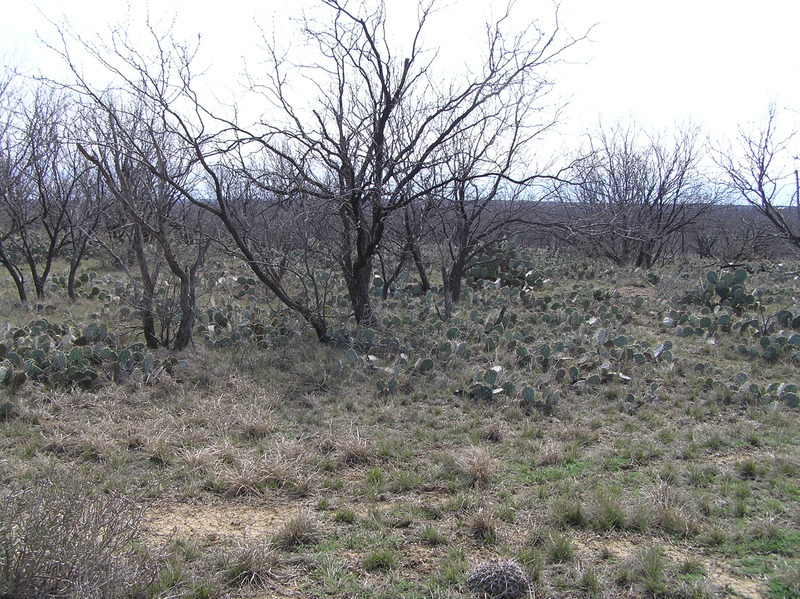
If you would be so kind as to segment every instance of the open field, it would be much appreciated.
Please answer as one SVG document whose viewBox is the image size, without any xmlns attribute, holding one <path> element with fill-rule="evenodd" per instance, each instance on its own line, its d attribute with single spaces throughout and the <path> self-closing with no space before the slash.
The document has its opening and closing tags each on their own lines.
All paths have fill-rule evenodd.
<svg viewBox="0 0 800 599">
<path fill-rule="evenodd" d="M 436 293 L 423 298 L 399 289 L 388 301 L 376 301 L 377 327 L 352 330 L 339 344 L 321 345 L 305 327 L 274 307 L 247 279 L 225 281 L 211 273 L 193 348 L 176 356 L 140 348 L 114 273 L 93 273 L 74 305 L 56 287 L 38 313 L 14 305 L 8 280 L 2 307 L 8 321 L 0 337 L 0 478 L 7 499 L 0 506 L 0 594 L 15 597 L 11 579 L 24 580 L 20 547 L 39 555 L 58 551 L 103 565 L 103 572 L 85 572 L 84 581 L 115 575 L 110 592 L 77 596 L 206 597 L 469 597 L 465 582 L 470 568 L 487 559 L 511 559 L 522 566 L 535 597 L 800 598 L 800 418 L 796 385 L 800 382 L 800 264 L 755 264 L 730 272 L 703 264 L 646 272 L 539 253 L 519 286 L 475 280 L 449 322 L 440 321 Z"/>
</svg>

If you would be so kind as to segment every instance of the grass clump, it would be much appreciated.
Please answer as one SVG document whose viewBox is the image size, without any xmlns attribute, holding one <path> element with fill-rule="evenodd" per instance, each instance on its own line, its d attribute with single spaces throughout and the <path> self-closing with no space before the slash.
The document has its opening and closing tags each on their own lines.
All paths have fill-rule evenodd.
<svg viewBox="0 0 800 599">
<path fill-rule="evenodd" d="M 551 505 L 552 520 L 555 525 L 561 528 L 578 527 L 582 527 L 588 524 L 589 520 L 582 503 L 577 499 L 569 497 L 559 497 L 554 500 Z"/>
<path fill-rule="evenodd" d="M 442 545 L 447 543 L 447 537 L 439 531 L 436 527 L 431 524 L 425 524 L 419 532 L 420 540 L 425 544 L 433 546 Z"/>
<path fill-rule="evenodd" d="M 339 522 L 350 524 L 355 523 L 357 516 L 354 510 L 350 508 L 342 508 L 336 510 L 333 515 L 334 521 Z"/>
<path fill-rule="evenodd" d="M 800 561 L 795 560 L 791 562 L 787 561 L 778 567 L 776 573 L 769 579 L 769 595 L 770 599 L 800 599 Z"/>
<path fill-rule="evenodd" d="M 577 586 L 585 595 L 591 599 L 601 596 L 601 582 L 596 568 L 590 566 L 580 569 L 578 575 Z"/>
<path fill-rule="evenodd" d="M 274 535 L 272 539 L 272 544 L 279 549 L 290 551 L 294 551 L 303 546 L 317 544 L 320 540 L 321 536 L 317 522 L 311 514 L 307 512 L 302 512 L 285 522 Z"/>
<path fill-rule="evenodd" d="M 661 549 L 653 546 L 644 548 L 636 552 L 632 559 L 632 567 L 634 578 L 642 587 L 647 594 L 654 597 L 663 595 L 667 589 L 667 562 Z"/>
<path fill-rule="evenodd" d="M 483 488 L 488 486 L 497 468 L 496 462 L 491 457 L 485 449 L 478 447 L 470 447 L 462 450 L 459 454 L 454 457 L 454 464 L 457 472 L 466 478 L 472 487 Z"/>
<path fill-rule="evenodd" d="M 262 538 L 255 540 L 242 539 L 237 541 L 223 556 L 221 566 L 224 580 L 227 585 L 235 587 L 252 586 L 263 588 L 267 585 L 269 581 L 274 579 L 282 561 L 279 554 L 275 552 L 268 539 Z"/>
<path fill-rule="evenodd" d="M 624 508 L 617 498 L 608 492 L 599 492 L 595 494 L 590 518 L 592 526 L 600 530 L 609 531 L 624 527 L 626 516 Z"/>
<path fill-rule="evenodd" d="M 574 552 L 572 541 L 567 535 L 557 534 L 550 537 L 547 542 L 546 551 L 548 558 L 551 563 L 564 563 L 568 562 L 573 558 Z"/>
<path fill-rule="evenodd" d="M 469 517 L 467 524 L 468 531 L 473 538 L 482 542 L 489 544 L 493 544 L 497 542 L 498 538 L 498 520 L 488 511 L 482 508 Z"/>
<path fill-rule="evenodd" d="M 362 566 L 366 571 L 389 570 L 396 568 L 400 562 L 400 558 L 397 552 L 390 548 L 378 548 L 366 554 L 362 560 Z"/>
</svg>

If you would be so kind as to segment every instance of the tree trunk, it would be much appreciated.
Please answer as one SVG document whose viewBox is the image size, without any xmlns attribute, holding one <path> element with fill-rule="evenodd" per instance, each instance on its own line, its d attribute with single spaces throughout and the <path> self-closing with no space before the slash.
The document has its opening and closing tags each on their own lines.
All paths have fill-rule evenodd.
<svg viewBox="0 0 800 599">
<path fill-rule="evenodd" d="M 9 259 L 4 249 L 0 245 L 0 263 L 3 264 L 10 274 L 17 289 L 17 292 L 20 299 L 21 303 L 26 304 L 28 301 L 27 294 L 25 289 L 24 278 L 14 264 Z"/>
<path fill-rule="evenodd" d="M 142 326 L 146 344 L 149 349 L 157 349 L 159 345 L 158 338 L 155 333 L 155 320 L 152 308 L 152 301 L 146 298 L 144 304 L 141 309 Z"/>
<path fill-rule="evenodd" d="M 444 311 L 441 318 L 445 321 L 452 319 L 454 305 L 460 301 L 461 288 L 464 266 L 459 260 L 451 266 L 449 272 L 444 268 L 442 273 L 444 292 Z"/>
<path fill-rule="evenodd" d="M 38 301 L 39 300 L 43 300 L 45 297 L 45 279 L 37 275 L 38 276 L 34 276 L 34 285 Z"/>
<path fill-rule="evenodd" d="M 323 343 L 328 343 L 331 339 L 328 333 L 326 323 L 324 319 L 318 315 L 309 312 L 302 314 L 306 321 L 312 326 L 319 341 Z"/>
<path fill-rule="evenodd" d="M 347 284 L 349 295 L 354 312 L 354 316 L 357 323 L 362 326 L 371 326 L 375 324 L 376 320 L 371 305 L 370 290 L 372 275 L 372 260 L 370 258 L 360 265 L 354 265 L 350 272 L 345 271 L 344 275 Z"/>
<path fill-rule="evenodd" d="M 77 271 L 80 261 L 77 262 L 71 261 L 68 276 L 68 294 L 69 298 L 73 301 L 77 301 L 77 293 L 75 287 L 75 282 L 77 275 Z"/>
<path fill-rule="evenodd" d="M 132 244 L 142 277 L 143 295 L 141 310 L 142 325 L 147 347 L 151 349 L 155 349 L 159 347 L 159 342 L 155 332 L 155 318 L 153 310 L 155 288 L 158 275 L 156 266 L 155 272 L 151 273 L 144 251 L 144 243 L 141 230 L 138 226 L 132 240 Z"/>
<path fill-rule="evenodd" d="M 68 295 L 72 301 L 77 301 L 77 293 L 75 287 L 75 282 L 77 277 L 77 273 L 87 249 L 88 239 L 84 237 L 81 241 L 73 246 L 73 253 L 70 259 L 68 278 Z"/>
<path fill-rule="evenodd" d="M 196 318 L 196 288 L 194 277 L 188 275 L 181 279 L 180 292 L 180 300 L 181 318 L 176 336 L 172 348 L 175 351 L 181 351 L 191 344 L 193 336 L 193 330 Z"/>
<path fill-rule="evenodd" d="M 411 251 L 420 279 L 421 291 L 423 295 L 430 291 L 431 287 L 424 262 L 421 255 L 421 252 L 417 243 L 412 243 Z"/>
<path fill-rule="evenodd" d="M 453 308 L 452 290 L 445 277 L 443 286 L 444 288 L 444 309 L 442 315 L 442 320 L 446 322 L 452 318 Z"/>
<path fill-rule="evenodd" d="M 406 247 L 400 252 L 400 260 L 392 273 L 388 275 L 383 253 L 381 252 L 378 253 L 378 258 L 380 265 L 381 275 L 383 282 L 381 297 L 384 301 L 388 299 L 389 293 L 391 286 L 397 279 L 404 269 L 409 254 Z"/>
</svg>

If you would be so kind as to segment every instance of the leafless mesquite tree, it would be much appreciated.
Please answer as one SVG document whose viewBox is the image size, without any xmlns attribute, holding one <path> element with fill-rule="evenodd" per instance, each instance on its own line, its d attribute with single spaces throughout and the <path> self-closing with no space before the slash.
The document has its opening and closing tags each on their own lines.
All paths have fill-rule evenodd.
<svg viewBox="0 0 800 599">
<path fill-rule="evenodd" d="M 81 172 L 76 191 L 70 199 L 66 216 L 68 221 L 67 230 L 68 241 L 66 250 L 69 252 L 68 261 L 67 289 L 70 299 L 77 300 L 78 274 L 80 266 L 92 247 L 92 241 L 98 234 L 113 200 L 104 182 L 101 174 L 94 168 L 86 168 Z"/>
<path fill-rule="evenodd" d="M 191 80 L 192 47 L 175 43 L 151 29 L 153 43 L 149 53 L 134 42 L 124 27 L 112 30 L 107 40 L 86 41 L 65 25 L 59 27 L 60 45 L 53 48 L 63 59 L 73 77 L 62 84 L 78 96 L 84 108 L 82 117 L 87 124 L 76 146 L 86 162 L 96 169 L 107 191 L 129 223 L 130 237 L 140 276 L 130 276 L 139 291 L 138 306 L 147 345 L 152 348 L 163 346 L 180 351 L 191 343 L 197 311 L 197 291 L 198 279 L 208 249 L 214 239 L 194 205 L 204 186 L 202 179 L 206 146 L 213 137 L 204 130 L 202 119 L 192 119 L 195 104 L 187 82 Z M 168 308 L 169 302 L 159 305 L 156 296 L 163 265 L 177 282 L 177 326 L 173 327 L 173 317 Z M 111 79 L 111 84 L 100 87 L 87 78 L 75 58 L 77 53 L 99 65 Z M 187 111 L 184 118 L 178 110 Z"/>
<path fill-rule="evenodd" d="M 427 223 L 433 203 L 424 199 L 405 206 L 403 210 L 395 212 L 387 218 L 386 229 L 382 243 L 377 253 L 382 291 L 382 299 L 387 299 L 391 291 L 401 280 L 405 272 L 413 264 L 419 279 L 419 294 L 426 294 L 432 289 L 428 272 L 428 266 L 423 255 L 423 244 L 426 240 Z"/>
<path fill-rule="evenodd" d="M 22 302 L 27 302 L 26 273 L 30 275 L 37 299 L 44 298 L 48 279 L 55 259 L 72 241 L 71 228 L 78 225 L 71 210 L 87 168 L 68 141 L 72 116 L 68 96 L 61 91 L 43 83 L 36 83 L 20 90 L 13 107 L 3 106 L 2 155 L 0 165 L 0 262 L 10 273 Z"/>
<path fill-rule="evenodd" d="M 686 237 L 689 247 L 699 258 L 716 260 L 722 265 L 730 266 L 737 265 L 759 258 L 772 258 L 780 251 L 782 243 L 772 234 L 769 222 L 759 214 L 754 214 L 752 206 L 724 203 L 715 206 L 694 223 L 686 233 Z"/>
<path fill-rule="evenodd" d="M 526 90 L 535 96 L 543 71 L 578 40 L 564 35 L 556 23 L 548 35 L 534 26 L 512 35 L 510 12 L 488 28 L 484 64 L 479 68 L 443 85 L 432 71 L 435 57 L 422 51 L 422 33 L 434 6 L 420 6 L 418 25 L 402 58 L 388 39 L 385 7 L 381 1 L 367 6 L 331 0 L 320 3 L 330 13 L 324 22 L 304 20 L 303 31 L 318 57 L 296 66 L 282 60 L 274 47 L 269 48 L 266 72 L 252 84 L 268 100 L 270 109 L 256 127 L 243 127 L 235 117 L 217 119 L 201 102 L 193 87 L 193 52 L 151 30 L 156 52 L 147 57 L 117 30 L 105 47 L 87 43 L 74 34 L 72 38 L 116 79 L 117 85 L 145 98 L 157 115 L 159 126 L 192 154 L 191 173 L 202 182 L 190 188 L 170 176 L 156 161 L 137 159 L 151 173 L 160 178 L 183 198 L 215 216 L 227 232 L 230 244 L 277 299 L 307 320 L 321 340 L 329 339 L 325 304 L 330 278 L 318 277 L 308 260 L 308 248 L 336 263 L 348 292 L 356 322 L 371 325 L 375 319 L 370 297 L 374 261 L 391 215 L 447 186 L 448 179 L 428 178 L 432 185 L 421 185 L 425 173 L 448 158 L 440 151 L 456 139 L 471 136 L 489 115 L 501 110 L 514 94 Z M 321 225 L 319 233 L 306 229 L 289 262 L 273 254 L 278 245 L 258 243 L 274 236 L 256 232 L 241 211 L 252 199 L 233 192 L 261 188 L 261 200 L 279 207 L 291 206 L 308 221 Z M 61 53 L 77 78 L 71 87 L 108 112 L 107 101 L 77 72 L 65 39 Z M 301 72 L 317 91 L 317 98 L 309 105 L 306 92 L 293 99 L 286 71 Z M 291 287 L 283 281 L 287 273 L 294 278 Z M 249 185 L 233 181 L 242 177 Z"/>
<path fill-rule="evenodd" d="M 680 128 L 670 137 L 639 131 L 635 124 L 617 123 L 609 129 L 600 128 L 597 133 L 589 136 L 587 152 L 573 163 L 571 184 L 560 186 L 556 195 L 569 209 L 561 226 L 573 241 L 584 244 L 618 264 L 632 263 L 641 267 L 650 268 L 673 253 L 675 247 L 675 235 L 695 222 L 713 203 L 715 198 L 700 168 L 701 155 L 698 129 L 690 127 Z"/>
<path fill-rule="evenodd" d="M 82 97 L 87 106 L 106 118 L 97 121 L 96 136 L 82 145 L 84 155 L 104 174 L 108 186 L 135 224 L 134 243 L 155 240 L 162 249 L 154 259 L 163 258 L 180 282 L 181 322 L 173 348 L 182 346 L 193 322 L 196 277 L 211 238 L 243 259 L 257 277 L 286 306 L 306 319 L 321 340 L 329 339 L 323 304 L 327 282 L 309 292 L 302 276 L 298 285 L 286 284 L 287 274 L 301 274 L 311 267 L 306 263 L 293 268 L 279 252 L 286 249 L 285 238 L 274 234 L 275 212 L 286 212 L 287 201 L 271 192 L 274 171 L 281 171 L 274 156 L 252 156 L 230 132 L 236 123 L 216 118 L 201 102 L 195 87 L 194 61 L 196 48 L 181 44 L 152 26 L 148 27 L 150 49 L 143 47 L 144 40 L 134 41 L 124 27 L 112 31 L 108 40 L 88 41 L 64 25 L 58 29 L 62 41 L 55 51 L 61 55 L 74 77 L 67 85 Z M 221 224 L 228 237 L 198 238 L 193 264 L 174 259 L 180 241 L 174 239 L 174 221 L 157 208 L 153 223 L 141 213 L 136 216 L 135 195 L 127 196 L 121 182 L 133 171 L 122 168 L 127 159 L 139 178 L 148 178 L 160 197 L 169 198 L 166 205 L 182 209 L 192 205 Z M 75 59 L 78 54 L 92 59 L 113 80 L 112 87 L 100 88 L 84 76 Z M 156 261 L 140 272 L 142 290 L 155 289 L 157 265 Z M 119 97 L 130 100 L 121 113 Z M 145 112 L 138 118 L 132 108 Z M 151 312 L 144 303 L 144 314 Z"/>
<path fill-rule="evenodd" d="M 430 215 L 426 222 L 430 242 L 437 250 L 443 284 L 444 300 L 443 319 L 448 320 L 452 315 L 454 305 L 460 301 L 462 280 L 467 269 L 480 253 L 508 238 L 527 224 L 527 217 L 537 202 L 532 186 L 545 181 L 558 180 L 560 175 L 551 164 L 541 169 L 536 168 L 528 150 L 532 143 L 557 123 L 559 115 L 557 110 L 542 115 L 539 104 L 552 84 L 546 78 L 540 78 L 516 89 L 496 107 L 489 111 L 481 111 L 482 117 L 469 136 L 456 139 L 442 148 L 444 156 L 440 164 L 429 170 L 430 177 L 441 177 L 442 185 L 428 185 L 437 190 L 429 195 Z"/>
<path fill-rule="evenodd" d="M 771 104 L 762 123 L 749 129 L 740 128 L 737 143 L 723 152 L 717 152 L 714 158 L 722 173 L 724 183 L 735 198 L 745 201 L 770 222 L 776 235 L 800 249 L 800 199 L 797 187 L 797 171 L 792 172 L 789 160 L 796 160 L 797 152 L 794 132 L 782 133 L 779 124 L 779 109 Z"/>
<path fill-rule="evenodd" d="M 193 154 L 161 126 L 159 115 L 148 106 L 147 98 L 138 97 L 123 99 L 107 93 L 90 103 L 84 117 L 94 125 L 84 141 L 77 146 L 81 154 L 99 173 L 106 188 L 129 220 L 132 230 L 132 245 L 141 278 L 141 305 L 142 323 L 147 345 L 152 348 L 162 345 L 181 351 L 191 343 L 196 314 L 198 274 L 212 240 L 210 236 L 197 234 L 200 223 L 189 203 L 184 203 L 176 187 L 191 188 Z M 177 329 L 173 332 L 170 315 L 162 319 L 160 332 L 156 331 L 157 309 L 156 292 L 162 260 L 178 283 L 179 319 Z M 148 256 L 148 243 L 156 244 L 158 251 L 154 256 Z"/>
<path fill-rule="evenodd" d="M 435 76 L 435 55 L 426 53 L 421 43 L 434 4 L 419 5 L 419 21 L 405 52 L 397 51 L 387 36 L 387 14 L 383 2 L 367 5 L 331 0 L 322 0 L 331 15 L 323 22 L 305 19 L 303 31 L 318 57 L 301 65 L 287 63 L 273 46 L 269 52 L 272 71 L 257 85 L 283 117 L 261 123 L 266 132 L 249 137 L 291 166 L 283 183 L 284 193 L 299 193 L 318 199 L 319 211 L 328 213 L 336 224 L 337 243 L 331 250 L 339 263 L 356 322 L 367 326 L 375 322 L 370 296 L 374 261 L 383 242 L 389 216 L 440 192 L 464 176 L 454 170 L 449 177 L 428 177 L 426 173 L 449 160 L 444 150 L 459 139 L 479 135 L 486 120 L 507 109 L 507 103 L 527 93 L 536 98 L 544 70 L 579 40 L 564 36 L 556 23 L 549 34 L 533 26 L 512 34 L 510 11 L 487 28 L 484 61 L 480 67 L 443 85 Z M 294 98 L 286 73 L 298 69 L 319 92 L 310 110 Z M 243 140 L 249 132 L 241 131 Z"/>
</svg>

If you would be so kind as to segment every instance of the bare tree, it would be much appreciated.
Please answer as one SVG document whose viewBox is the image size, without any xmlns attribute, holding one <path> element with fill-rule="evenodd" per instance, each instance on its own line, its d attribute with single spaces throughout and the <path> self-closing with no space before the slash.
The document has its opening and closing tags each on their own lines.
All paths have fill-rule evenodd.
<svg viewBox="0 0 800 599">
<path fill-rule="evenodd" d="M 748 130 L 740 129 L 737 145 L 724 152 L 716 152 L 715 161 L 722 171 L 724 182 L 735 198 L 745 201 L 752 206 L 772 224 L 775 232 L 779 237 L 800 248 L 800 199 L 798 195 L 797 170 L 791 171 L 790 162 L 793 157 L 796 161 L 796 150 L 792 150 L 795 132 L 781 134 L 778 122 L 779 111 L 775 105 L 770 105 L 765 118 L 761 125 Z"/>
<path fill-rule="evenodd" d="M 77 189 L 70 201 L 66 215 L 68 221 L 67 232 L 67 248 L 69 252 L 69 264 L 67 280 L 67 289 L 69 297 L 73 300 L 77 300 L 77 274 L 84 259 L 93 245 L 92 241 L 97 238 L 101 225 L 108 214 L 109 207 L 113 199 L 103 180 L 102 176 L 95 168 L 86 168 L 82 173 L 77 183 Z"/>
<path fill-rule="evenodd" d="M 692 225 L 686 232 L 686 240 L 689 248 L 701 258 L 716 260 L 723 265 L 738 265 L 757 258 L 773 258 L 779 250 L 781 244 L 771 232 L 771 224 L 750 205 L 727 203 L 715 206 Z"/>
<path fill-rule="evenodd" d="M 632 123 L 625 125 L 617 122 L 609 131 L 603 128 L 589 138 L 589 150 L 574 163 L 571 176 L 572 184 L 560 187 L 557 195 L 569 208 L 563 226 L 573 241 L 605 256 L 618 264 L 632 263 L 647 269 L 670 257 L 677 249 L 676 234 L 695 222 L 715 201 L 714 195 L 700 171 L 699 131 L 695 128 L 680 128 L 670 137 L 642 132 Z"/>
<path fill-rule="evenodd" d="M 385 4 L 357 5 L 336 0 L 322 0 L 321 6 L 329 12 L 324 21 L 304 20 L 303 31 L 318 55 L 299 65 L 283 61 L 274 47 L 269 51 L 265 76 L 253 82 L 253 88 L 263 91 L 272 108 L 257 126 L 244 128 L 235 115 L 218 119 L 201 102 L 193 84 L 193 51 L 150 29 L 156 52 L 148 56 L 120 30 L 112 31 L 110 43 L 94 46 L 72 34 L 72 39 L 112 75 L 120 87 L 145 99 L 158 118 L 158 127 L 192 156 L 188 169 L 194 184 L 186 185 L 151 158 L 136 155 L 140 164 L 186 200 L 216 217 L 228 234 L 227 246 L 240 255 L 266 287 L 286 306 L 304 317 L 322 341 L 329 339 L 327 298 L 333 284 L 328 263 L 335 264 L 346 287 L 355 321 L 366 326 L 376 321 L 370 297 L 374 261 L 381 247 L 389 217 L 448 186 L 448 179 L 423 175 L 447 159 L 442 150 L 456 140 L 479 131 L 484 121 L 527 93 L 537 98 L 546 68 L 578 40 L 563 35 L 557 21 L 548 35 L 534 25 L 512 35 L 510 12 L 488 28 L 483 66 L 443 86 L 421 46 L 422 32 L 433 8 L 429 5 L 419 7 L 419 21 L 403 58 L 388 39 Z M 76 77 L 73 87 L 109 114 L 108 100 L 82 77 L 71 58 L 66 37 L 61 52 Z M 287 71 L 302 73 L 319 94 L 309 106 L 307 85 L 297 103 L 287 83 Z"/>
<path fill-rule="evenodd" d="M 371 325 L 375 319 L 370 297 L 374 260 L 384 239 L 389 216 L 463 178 L 454 170 L 449 178 L 425 177 L 425 173 L 447 159 L 443 150 L 459 139 L 479 135 L 485 121 L 525 94 L 538 98 L 546 68 L 578 40 L 563 37 L 556 20 L 552 33 L 544 33 L 534 25 L 516 34 L 510 33 L 512 17 L 510 11 L 487 28 L 485 57 L 482 67 L 444 86 L 436 77 L 433 58 L 427 58 L 421 44 L 424 28 L 433 10 L 433 4 L 419 6 L 419 21 L 403 57 L 388 40 L 384 2 L 357 6 L 337 0 L 323 0 L 331 15 L 322 22 L 305 20 L 304 33 L 319 57 L 305 66 L 285 63 L 273 47 L 271 54 L 272 71 L 267 82 L 259 85 L 284 116 L 279 122 L 264 123 L 268 132 L 251 137 L 292 167 L 286 190 L 297 184 L 305 195 L 318 198 L 320 210 L 336 216 L 338 243 L 331 250 L 336 254 L 357 323 Z M 289 69 L 299 69 L 320 92 L 310 111 L 295 103 L 286 79 Z"/>
<path fill-rule="evenodd" d="M 548 80 L 538 80 L 534 85 L 522 86 L 496 107 L 483 107 L 478 113 L 481 117 L 469 136 L 457 138 L 442 147 L 443 159 L 437 167 L 427 170 L 431 177 L 441 177 L 442 185 L 428 185 L 436 190 L 430 196 L 431 210 L 427 220 L 429 241 L 436 247 L 443 284 L 444 300 L 443 318 L 447 320 L 452 316 L 453 306 L 460 301 L 462 281 L 465 273 L 479 255 L 516 233 L 526 224 L 531 209 L 536 203 L 530 188 L 538 181 L 560 178 L 551 165 L 538 168 L 526 151 L 533 142 L 558 122 L 559 111 L 540 113 L 539 104 L 551 85 Z M 531 117 L 538 112 L 538 122 Z"/>
<path fill-rule="evenodd" d="M 0 261 L 11 274 L 22 302 L 28 301 L 24 269 L 30 275 L 37 298 L 44 298 L 48 279 L 55 259 L 69 243 L 69 208 L 77 192 L 79 180 L 86 169 L 67 142 L 68 134 L 67 124 L 71 117 L 66 95 L 48 86 L 38 83 L 27 97 L 22 97 L 15 113 L 11 113 L 12 122 L 4 126 L 3 156 L 0 162 L 0 218 L 2 229 L 0 233 Z"/>
<path fill-rule="evenodd" d="M 60 28 L 61 46 L 53 49 L 62 56 L 74 77 L 68 85 L 106 121 L 98 120 L 97 136 L 81 146 L 86 157 L 103 173 L 107 185 L 133 222 L 132 235 L 143 291 L 143 314 L 154 314 L 147 306 L 147 289 L 154 289 L 162 258 L 180 283 L 181 323 L 173 347 L 180 348 L 191 331 L 197 273 L 211 238 L 198 238 L 193 262 L 181 263 L 175 250 L 181 243 L 174 237 L 175 221 L 162 210 L 191 206 L 213 216 L 228 234 L 228 239 L 215 238 L 243 259 L 260 281 L 286 306 L 301 315 L 312 327 L 321 341 L 330 339 L 323 306 L 328 283 L 315 284 L 316 266 L 300 257 L 300 264 L 289 265 L 281 250 L 286 248 L 286 235 L 271 235 L 286 214 L 287 197 L 276 198 L 272 188 L 283 189 L 284 178 L 277 187 L 273 171 L 280 172 L 280 156 L 253 157 L 236 139 L 225 133 L 235 125 L 216 118 L 200 101 L 195 85 L 193 65 L 196 49 L 176 42 L 167 34 L 148 26 L 150 49 L 140 40 L 133 40 L 124 26 L 112 31 L 108 40 L 87 41 L 66 26 Z M 102 90 L 85 77 L 74 58 L 77 52 L 93 60 L 113 79 L 113 88 Z M 148 216 L 137 210 L 134 182 L 146 179 L 162 206 Z M 147 238 L 156 241 L 161 250 L 146 260 L 141 250 Z M 302 194 L 291 193 L 293 216 L 299 218 L 308 211 L 297 209 Z M 132 104 L 119 105 L 119 97 L 132 99 Z M 123 184 L 135 170 L 136 177 Z M 140 117 L 133 108 L 145 111 Z M 149 344 L 155 339 L 146 332 Z M 153 327 L 144 321 L 145 331 Z M 302 277 L 311 271 L 311 279 Z"/>
<path fill-rule="evenodd" d="M 433 203 L 427 199 L 421 199 L 404 207 L 403 212 L 397 211 L 388 217 L 383 241 L 377 254 L 382 282 L 382 299 L 387 299 L 392 288 L 412 263 L 419 278 L 419 294 L 426 294 L 432 289 L 428 273 L 428 267 L 423 256 L 423 244 L 426 238 L 427 223 Z"/>
<path fill-rule="evenodd" d="M 91 108 L 97 112 L 92 133 L 77 149 L 97 170 L 109 191 L 133 226 L 133 246 L 141 277 L 143 328 L 148 347 L 167 346 L 180 351 L 191 343 L 196 314 L 197 278 L 211 242 L 211 236 L 197 237 L 193 233 L 198 224 L 176 188 L 191 188 L 193 152 L 162 126 L 158 105 L 150 106 L 147 97 L 135 96 L 127 101 L 108 94 L 96 96 Z M 155 332 L 155 293 L 162 259 L 178 282 L 179 323 L 173 335 L 170 318 L 163 319 L 160 335 Z M 153 261 L 146 254 L 148 242 L 156 244 L 158 250 Z"/>
<path fill-rule="evenodd" d="M 25 286 L 25 279 L 15 248 L 17 235 L 21 228 L 32 227 L 35 217 L 29 213 L 27 182 L 24 174 L 26 161 L 18 133 L 17 115 L 21 101 L 19 92 L 14 83 L 14 73 L 4 73 L 5 77 L 0 85 L 2 103 L 0 129 L 2 144 L 0 160 L 0 261 L 10 274 L 15 285 L 21 302 L 27 302 L 27 292 Z"/>
</svg>

